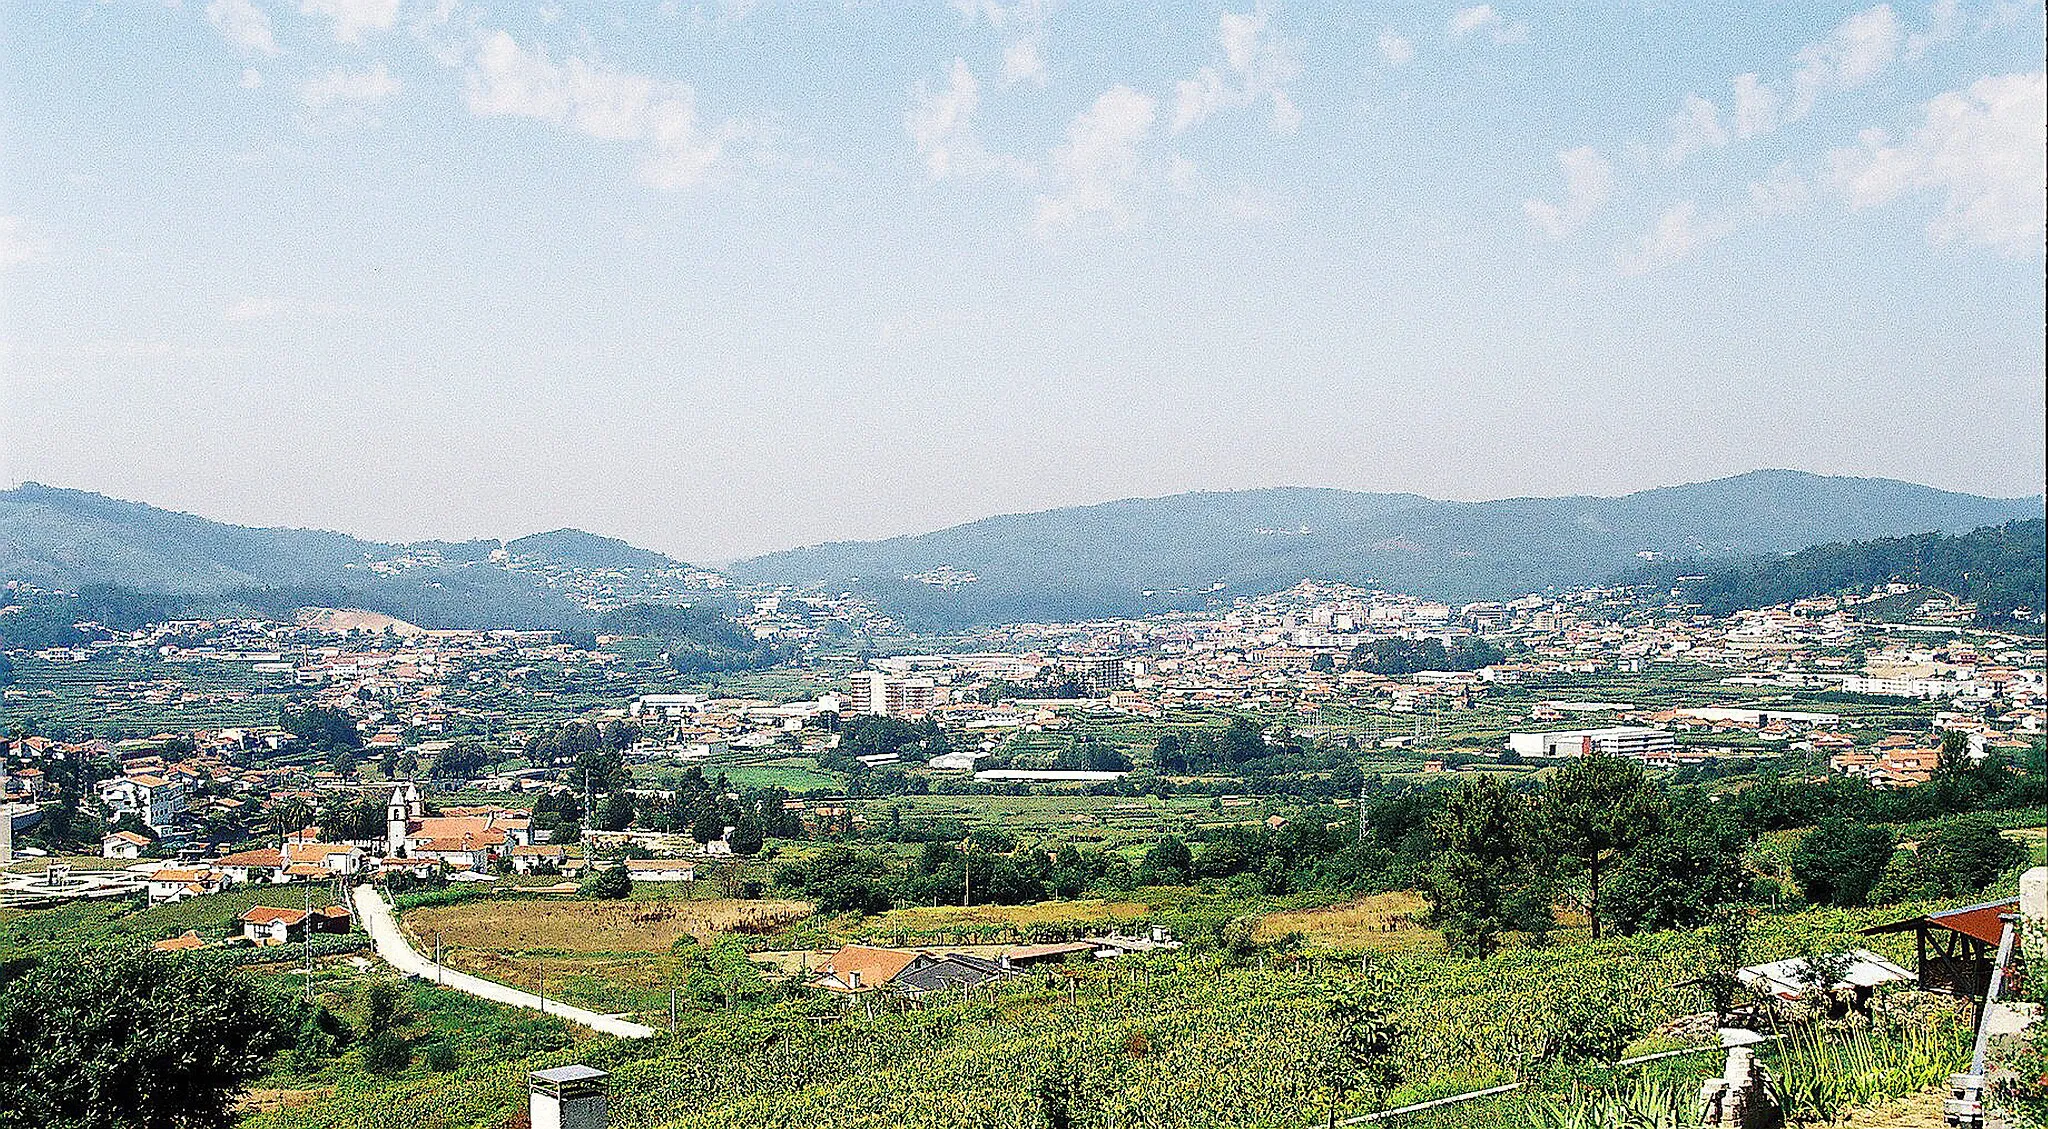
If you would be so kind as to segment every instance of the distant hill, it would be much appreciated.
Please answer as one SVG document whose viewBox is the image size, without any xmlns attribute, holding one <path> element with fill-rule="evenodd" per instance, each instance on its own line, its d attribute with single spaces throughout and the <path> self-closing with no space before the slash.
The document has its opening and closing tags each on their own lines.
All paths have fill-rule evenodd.
<svg viewBox="0 0 2048 1129">
<path fill-rule="evenodd" d="M 573 569 L 670 569 L 684 567 L 669 557 L 579 530 L 559 530 L 502 543 L 497 541 L 382 543 L 324 531 L 238 526 L 82 491 L 29 484 L 0 493 L 0 578 L 90 594 L 86 609 L 113 620 L 246 611 L 288 619 L 297 607 L 360 608 L 432 628 L 587 628 L 599 622 L 535 563 Z M 512 557 L 507 564 L 492 560 L 501 548 Z"/>
<path fill-rule="evenodd" d="M 1784 556 L 1702 566 L 1696 561 L 1665 562 L 1638 571 L 1631 579 L 1674 586 L 1681 599 L 1697 603 L 1710 614 L 1725 615 L 1739 609 L 1772 606 L 1810 597 L 1864 593 L 1889 582 L 1908 583 L 1942 591 L 1978 605 L 1977 621 L 1983 625 L 2030 631 L 2041 629 L 2030 619 L 2048 607 L 2048 521 L 2038 517 L 1982 528 L 1960 536 L 1929 533 L 1908 537 L 1818 545 Z M 2029 621 L 2014 621 L 2015 611 L 2029 612 Z"/>
<path fill-rule="evenodd" d="M 505 543 L 504 547 L 513 557 L 531 559 L 573 567 L 596 569 L 666 569 L 683 567 L 681 563 L 663 554 L 634 546 L 624 541 L 571 528 L 525 536 Z"/>
<path fill-rule="evenodd" d="M 794 549 L 741 561 L 728 571 L 743 579 L 857 591 L 908 623 L 932 627 L 1008 621 L 1087 618 L 1202 606 L 1212 600 L 1276 590 L 1308 577 L 1373 585 L 1459 602 L 1602 582 L 1655 557 L 1723 559 L 1789 552 L 1819 543 L 1930 532 L 1958 533 L 2040 513 L 2040 499 L 1990 499 L 1894 481 L 1767 470 L 1709 482 L 1655 489 L 1618 497 L 1519 498 L 1482 502 L 1445 502 L 1414 495 L 1294 488 L 1178 495 L 991 518 L 922 535 Z"/>
</svg>

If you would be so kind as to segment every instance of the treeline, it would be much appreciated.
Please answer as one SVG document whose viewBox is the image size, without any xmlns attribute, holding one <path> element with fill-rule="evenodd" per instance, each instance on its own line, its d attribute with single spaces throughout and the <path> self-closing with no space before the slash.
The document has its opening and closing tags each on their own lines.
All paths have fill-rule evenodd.
<svg viewBox="0 0 2048 1129">
<path fill-rule="evenodd" d="M 604 613 L 593 627 L 594 633 L 645 636 L 659 640 L 672 668 L 681 674 L 702 674 L 755 669 L 774 665 L 791 657 L 792 652 L 761 639 L 712 607 L 700 605 L 684 606 L 638 603 Z"/>
<path fill-rule="evenodd" d="M 1044 843 L 1017 845 L 986 831 L 969 836 L 958 822 L 904 820 L 898 812 L 877 824 L 820 828 L 835 845 L 777 873 L 777 884 L 832 911 L 876 912 L 893 906 L 957 902 L 964 895 L 977 903 L 1120 893 L 1142 885 L 1216 884 L 1241 894 L 1364 893 L 1421 888 L 1430 897 L 1430 919 L 1460 952 L 1485 953 L 1513 932 L 1541 941 L 1555 929 L 1560 904 L 1582 912 L 1596 935 L 1700 926 L 1731 906 L 1802 897 L 1821 904 L 1847 905 L 1974 893 L 2018 861 L 2013 847 L 1980 812 L 2036 804 L 2048 783 L 2039 745 L 2017 762 L 1972 763 L 1955 742 L 1931 784 L 1892 793 L 1861 782 L 1764 775 L 1737 792 L 1721 794 L 1699 784 L 1668 785 L 1631 760 L 1597 755 L 1568 762 L 1549 778 L 1487 774 L 1442 784 L 1368 778 L 1364 815 L 1330 806 L 1299 808 L 1277 826 L 1249 823 L 1160 838 L 1134 863 L 1114 853 Z M 1789 859 L 1792 889 L 1745 866 L 1745 850 L 1760 834 L 1807 827 Z M 1914 849 L 1899 846 L 1885 823 L 1939 817 L 1944 823 Z M 866 845 L 874 841 L 924 843 L 914 861 Z"/>
<path fill-rule="evenodd" d="M 1423 671 L 1468 671 L 1477 670 L 1504 661 L 1505 651 L 1482 638 L 1473 637 L 1448 644 L 1438 638 L 1415 640 L 1396 638 L 1375 639 L 1360 643 L 1350 652 L 1349 665 L 1353 668 L 1384 676 L 1401 676 Z"/>
<path fill-rule="evenodd" d="M 177 620 L 257 618 L 287 622 L 303 607 L 363 608 L 431 628 L 504 628 L 558 631 L 569 644 L 593 650 L 598 633 L 655 637 L 678 673 L 697 674 L 754 669 L 785 661 L 792 652 L 763 641 L 713 607 L 634 604 L 595 616 L 521 574 L 489 569 L 436 569 L 432 586 L 385 582 L 365 588 L 303 586 L 242 587 L 211 593 L 166 594 L 110 585 L 88 585 L 75 592 L 43 592 L 13 597 L 18 609 L 0 617 L 0 651 L 79 646 L 154 624 Z"/>
<path fill-rule="evenodd" d="M 1987 527 L 1959 536 L 1930 533 L 1908 537 L 1818 545 L 1783 557 L 1761 558 L 1734 564 L 1708 565 L 1696 560 L 1664 562 L 1638 569 L 1624 579 L 1630 583 L 1676 587 L 1683 597 L 1711 615 L 1727 615 L 1741 609 L 1772 606 L 1810 597 L 1861 593 L 1891 581 L 1936 588 L 1977 604 L 1980 624 L 2015 627 L 2014 610 L 2042 611 L 2048 604 L 2048 522 L 2036 517 Z"/>
</svg>

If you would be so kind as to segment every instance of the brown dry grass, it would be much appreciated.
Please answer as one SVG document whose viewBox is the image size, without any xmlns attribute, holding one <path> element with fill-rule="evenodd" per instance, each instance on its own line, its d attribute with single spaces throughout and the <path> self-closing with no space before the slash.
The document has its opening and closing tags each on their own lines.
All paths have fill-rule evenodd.
<svg viewBox="0 0 2048 1129">
<path fill-rule="evenodd" d="M 1265 914 L 1256 922 L 1255 938 L 1263 943 L 1295 933 L 1303 934 L 1307 948 L 1344 951 L 1411 948 L 1435 941 L 1436 933 L 1417 924 L 1428 903 L 1417 893 L 1402 891 L 1369 896 L 1332 906 Z"/>
<path fill-rule="evenodd" d="M 1849 1129 L 1944 1129 L 1945 1122 L 1941 1104 L 1947 1095 L 1946 1089 L 1935 1089 L 1916 1094 L 1899 1101 L 1883 1103 L 1855 1111 L 1842 1125 Z"/>
<path fill-rule="evenodd" d="M 795 901 L 706 899 L 650 902 L 538 901 L 475 902 L 407 911 L 404 926 L 422 952 L 431 952 L 433 934 L 440 932 L 444 945 L 510 952 L 547 951 L 590 953 L 666 952 L 680 936 L 707 942 L 722 933 L 771 931 L 811 913 L 811 905 Z"/>
</svg>

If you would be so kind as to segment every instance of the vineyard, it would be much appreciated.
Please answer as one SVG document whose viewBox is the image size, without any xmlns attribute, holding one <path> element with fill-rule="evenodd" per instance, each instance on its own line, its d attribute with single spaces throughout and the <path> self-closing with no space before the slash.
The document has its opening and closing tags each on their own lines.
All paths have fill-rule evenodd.
<svg viewBox="0 0 2048 1129">
<path fill-rule="evenodd" d="M 447 1074 L 338 1089 L 315 1106 L 266 1111 L 249 1122 L 260 1129 L 321 1129 L 361 1125 L 437 1129 L 503 1125 L 522 1102 L 524 1070 L 580 1060 L 614 1071 L 611 1123 L 624 1129 L 740 1127 L 1037 1126 L 1058 1107 L 1074 1126 L 1298 1125 L 1321 1122 L 1331 1110 L 1322 1064 L 1333 1037 L 1328 999 L 1360 973 L 1350 961 L 1305 959 L 1287 967 L 1209 957 L 1060 968 L 1013 983 L 1002 991 L 913 1010 L 841 1011 L 832 1000 L 795 998 L 732 1011 L 715 1004 L 686 1011 L 678 1037 L 639 1044 L 600 1042 L 516 1061 L 487 1057 Z M 1559 1127 L 1659 1125 L 1658 1106 L 1687 1100 L 1717 1061 L 1678 1059 L 1624 1072 L 1599 1066 L 1625 1055 L 1697 1043 L 1656 1033 L 1660 1024 L 1704 1005 L 1691 989 L 1673 988 L 1699 970 L 1710 946 L 1705 934 L 1671 934 L 1507 951 L 1482 962 L 1398 951 L 1368 958 L 1375 981 L 1388 986 L 1393 1017 L 1406 1034 L 1396 1055 L 1401 1083 L 1385 1095 L 1358 1095 L 1338 1104 L 1338 1116 L 1515 1081 L 1528 1083 L 1521 1092 L 1406 1119 L 1398 1125 L 1465 1129 L 1518 1122 Z M 1813 1119 L 1936 1084 L 1957 1066 L 1963 1040 L 1952 1014 L 1935 1009 L 1891 1016 L 1862 1033 L 1790 1040 L 1765 1054 L 1804 1112 Z M 1840 911 L 1764 917 L 1752 934 L 1760 953 L 1795 952 L 1808 945 L 1841 945 L 1868 913 Z"/>
</svg>

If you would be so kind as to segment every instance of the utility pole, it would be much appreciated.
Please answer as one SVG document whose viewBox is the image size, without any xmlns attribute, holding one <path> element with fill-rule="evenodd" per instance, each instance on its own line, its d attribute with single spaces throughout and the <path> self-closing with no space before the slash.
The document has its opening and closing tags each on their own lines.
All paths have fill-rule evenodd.
<svg viewBox="0 0 2048 1129">
<path fill-rule="evenodd" d="M 302 920 L 302 942 L 304 965 L 304 999 L 307 1004 L 311 1004 L 313 999 L 312 986 L 312 959 L 311 948 L 312 932 L 311 903 L 311 883 L 307 883 L 304 892 L 304 908 L 305 916 Z"/>
<path fill-rule="evenodd" d="M 545 1015 L 544 972 L 544 961 L 537 961 L 536 982 L 536 995 L 539 1002 L 539 1011 Z"/>
<path fill-rule="evenodd" d="M 963 908 L 970 906 L 971 878 L 971 852 L 972 840 L 971 835 L 964 839 L 962 844 L 963 860 L 963 884 L 962 903 Z"/>
<path fill-rule="evenodd" d="M 436 982 L 437 986 L 443 984 L 442 969 L 442 933 L 437 930 L 434 935 L 435 951 Z"/>
<path fill-rule="evenodd" d="M 676 988 L 672 986 L 670 995 L 669 1020 L 669 1030 L 672 1037 L 676 1034 L 678 1015 L 678 993 Z"/>
</svg>

